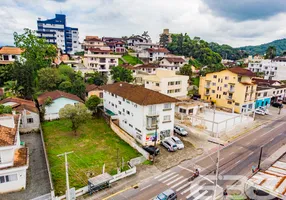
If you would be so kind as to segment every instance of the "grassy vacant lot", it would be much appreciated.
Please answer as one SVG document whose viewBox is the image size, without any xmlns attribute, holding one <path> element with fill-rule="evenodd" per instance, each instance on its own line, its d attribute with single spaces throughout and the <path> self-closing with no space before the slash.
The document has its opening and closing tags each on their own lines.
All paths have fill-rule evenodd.
<svg viewBox="0 0 286 200">
<path fill-rule="evenodd" d="M 131 55 L 128 54 L 126 55 L 121 56 L 125 59 L 123 60 L 126 60 L 129 64 L 134 65 L 139 64 L 143 64 L 143 63 L 139 58 L 131 56 Z"/>
<path fill-rule="evenodd" d="M 90 176 L 95 176 L 101 173 L 103 164 L 106 166 L 105 171 L 115 175 L 117 164 L 117 148 L 119 153 L 120 163 L 123 157 L 125 164 L 132 158 L 139 156 L 139 153 L 118 137 L 110 128 L 103 119 L 93 119 L 88 121 L 79 128 L 77 135 L 74 134 L 71 129 L 71 123 L 67 120 L 58 120 L 50 122 L 44 122 L 42 125 L 44 133 L 44 138 L 49 160 L 54 185 L 57 195 L 61 195 L 65 193 L 65 176 L 64 157 L 57 157 L 57 155 L 65 152 L 74 151 L 74 154 L 68 154 L 70 187 L 75 187 L 76 189 L 87 185 L 88 174 L 93 174 Z"/>
</svg>

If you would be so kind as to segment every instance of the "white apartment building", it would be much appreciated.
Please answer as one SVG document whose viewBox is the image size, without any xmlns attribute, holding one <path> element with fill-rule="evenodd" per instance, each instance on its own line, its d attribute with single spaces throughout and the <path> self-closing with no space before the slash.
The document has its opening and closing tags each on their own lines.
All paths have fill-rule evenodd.
<svg viewBox="0 0 286 200">
<path fill-rule="evenodd" d="M 147 48 L 149 49 L 145 49 L 140 52 L 139 53 L 139 58 L 146 60 L 148 60 L 148 62 L 159 62 L 162 58 L 166 57 L 166 55 L 170 52 L 165 48 Z"/>
<path fill-rule="evenodd" d="M 252 62 L 248 63 L 248 69 L 255 73 L 257 72 L 261 72 L 264 73 L 264 79 L 281 80 L 286 80 L 286 57 L 278 57 L 271 60 L 269 59 L 263 60 L 260 62 Z"/>
<path fill-rule="evenodd" d="M 173 71 L 179 72 L 181 67 L 182 67 L 186 64 L 188 64 L 188 61 L 182 56 L 168 56 L 164 58 L 160 61 L 160 67 L 170 70 L 175 70 Z"/>
<path fill-rule="evenodd" d="M 155 141 L 160 142 L 163 138 L 168 137 L 173 135 L 175 104 L 178 100 L 176 99 L 152 90 L 147 89 L 141 86 L 133 85 L 121 82 L 118 82 L 113 84 L 102 86 L 103 91 L 103 103 L 105 112 L 118 119 L 121 128 L 143 145 L 153 145 Z"/>
<path fill-rule="evenodd" d="M 111 76 L 110 71 L 112 67 L 118 66 L 119 62 L 119 58 L 121 58 L 121 55 L 115 55 L 109 50 L 103 50 L 99 48 L 91 48 L 87 50 L 87 51 L 84 55 L 84 65 L 87 69 L 99 72 L 104 75 L 107 75 L 109 79 L 109 83 L 111 83 Z"/>
<path fill-rule="evenodd" d="M 128 48 L 134 49 L 132 48 L 138 44 L 147 43 L 151 43 L 152 41 L 145 38 L 139 35 L 135 35 L 137 36 L 132 36 L 127 39 L 127 44 Z"/>
<path fill-rule="evenodd" d="M 145 76 L 143 77 L 145 88 L 153 90 L 172 97 L 177 98 L 183 98 L 187 96 L 188 90 L 187 92 L 189 76 L 180 75 L 176 75 L 176 72 L 174 71 L 163 69 L 156 69 L 156 73 L 155 75 L 151 75 Z"/>
<path fill-rule="evenodd" d="M 19 131 L 20 119 L 20 115 L 11 115 L 7 114 L 5 115 L 0 115 L 0 175 L 0 194 L 2 193 L 18 191 L 22 190 L 26 188 L 26 171 L 28 168 L 28 149 L 20 145 L 20 139 Z"/>
<path fill-rule="evenodd" d="M 4 46 L 0 48 L 0 64 L 10 64 L 14 62 L 15 60 L 19 60 L 22 52 L 23 52 L 20 48 L 16 47 L 15 47 Z"/>
</svg>

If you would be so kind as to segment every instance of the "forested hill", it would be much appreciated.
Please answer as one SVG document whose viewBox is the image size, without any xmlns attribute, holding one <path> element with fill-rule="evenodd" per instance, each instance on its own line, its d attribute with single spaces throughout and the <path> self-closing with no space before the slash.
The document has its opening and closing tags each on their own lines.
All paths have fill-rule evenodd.
<svg viewBox="0 0 286 200">
<path fill-rule="evenodd" d="M 263 55 L 265 54 L 268 47 L 271 46 L 275 46 L 276 48 L 276 55 L 281 55 L 285 50 L 286 52 L 286 38 L 282 39 L 281 39 L 273 41 L 272 42 L 259 45 L 255 46 L 250 46 L 240 47 L 236 49 L 247 51 L 245 52 L 250 53 L 248 54 L 253 55 L 258 54 Z"/>
</svg>

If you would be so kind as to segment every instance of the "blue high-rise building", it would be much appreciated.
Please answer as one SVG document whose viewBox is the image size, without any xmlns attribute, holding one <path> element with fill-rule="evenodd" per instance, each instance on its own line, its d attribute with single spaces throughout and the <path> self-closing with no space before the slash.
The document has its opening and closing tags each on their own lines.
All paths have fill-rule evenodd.
<svg viewBox="0 0 286 200">
<path fill-rule="evenodd" d="M 56 18 L 44 20 L 38 19 L 37 22 L 38 31 L 37 32 L 39 37 L 42 38 L 46 38 L 47 41 L 52 44 L 56 44 L 58 48 L 63 49 L 61 50 L 65 53 L 73 54 L 81 49 L 79 43 L 78 28 L 74 28 L 66 26 L 66 16 L 62 14 L 56 14 L 55 17 Z"/>
</svg>

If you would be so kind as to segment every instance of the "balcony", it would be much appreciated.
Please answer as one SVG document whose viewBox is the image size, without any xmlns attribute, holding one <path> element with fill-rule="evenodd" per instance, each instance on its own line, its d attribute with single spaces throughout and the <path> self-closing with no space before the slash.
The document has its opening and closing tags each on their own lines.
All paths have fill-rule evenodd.
<svg viewBox="0 0 286 200">
<path fill-rule="evenodd" d="M 208 84 L 204 86 L 206 87 L 204 88 L 210 89 L 211 85 L 210 84 Z"/>
<path fill-rule="evenodd" d="M 106 62 L 105 58 L 104 60 L 100 59 L 99 62 L 102 63 L 106 63 Z"/>
<path fill-rule="evenodd" d="M 148 125 L 146 126 L 146 130 L 154 130 L 159 129 L 158 124 L 156 127 L 156 124 L 151 124 L 153 125 Z"/>
<path fill-rule="evenodd" d="M 229 88 L 228 92 L 230 93 L 234 93 L 235 91 L 235 89 L 233 88 Z"/>
<path fill-rule="evenodd" d="M 159 115 L 159 113 L 157 112 L 150 112 L 145 115 L 148 117 L 158 117 Z"/>
<path fill-rule="evenodd" d="M 229 100 L 234 100 L 233 97 L 234 96 L 227 96 L 226 99 Z"/>
</svg>

